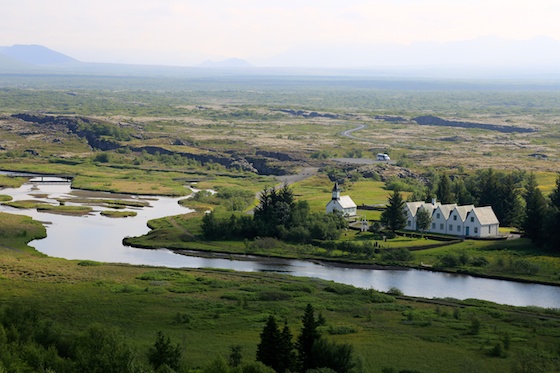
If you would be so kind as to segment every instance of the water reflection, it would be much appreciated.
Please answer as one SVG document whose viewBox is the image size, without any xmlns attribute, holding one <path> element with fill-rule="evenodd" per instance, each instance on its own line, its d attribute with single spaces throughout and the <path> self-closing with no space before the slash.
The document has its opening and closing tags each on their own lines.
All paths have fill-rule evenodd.
<svg viewBox="0 0 560 373">
<path fill-rule="evenodd" d="M 165 249 L 155 250 L 135 249 L 121 245 L 124 236 L 138 236 L 148 232 L 147 221 L 156 218 L 188 213 L 193 211 L 178 205 L 179 198 L 158 197 L 146 199 L 151 207 L 135 208 L 138 216 L 121 219 L 107 218 L 98 213 L 105 208 L 96 207 L 91 215 L 80 217 L 41 213 L 34 210 L 22 210 L 0 205 L 0 211 L 27 215 L 46 223 L 48 238 L 31 242 L 37 250 L 50 256 L 71 259 L 86 259 L 100 261 L 171 267 L 202 268 L 224 268 L 239 271 L 265 271 L 285 273 L 302 277 L 314 277 L 365 288 L 387 291 L 393 287 L 401 290 L 404 294 L 427 298 L 441 298 L 450 297 L 460 299 L 475 298 L 506 304 L 521 306 L 534 305 L 550 308 L 560 308 L 560 287 L 527 284 L 416 270 L 376 270 L 352 268 L 343 268 L 325 263 L 316 263 L 304 261 L 232 256 L 213 258 L 179 255 Z M 0 193 L 11 195 L 15 200 L 36 199 L 57 204 L 57 198 L 72 198 L 75 193 L 68 184 L 26 184 L 18 189 L 3 189 Z M 107 193 L 96 193 L 96 198 L 131 198 L 131 196 L 118 196 Z"/>
</svg>

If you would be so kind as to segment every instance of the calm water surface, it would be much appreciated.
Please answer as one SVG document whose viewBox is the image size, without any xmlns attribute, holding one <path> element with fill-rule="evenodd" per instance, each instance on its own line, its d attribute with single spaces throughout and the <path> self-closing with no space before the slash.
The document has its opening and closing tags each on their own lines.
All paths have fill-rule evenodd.
<svg viewBox="0 0 560 373">
<path fill-rule="evenodd" d="M 404 294 L 427 298 L 441 298 L 450 297 L 458 299 L 474 298 L 518 306 L 533 305 L 550 308 L 560 308 L 560 287 L 520 283 L 417 270 L 375 270 L 344 268 L 297 260 L 268 259 L 245 257 L 241 260 L 218 258 L 207 258 L 179 255 L 165 249 L 149 250 L 131 248 L 122 245 L 122 239 L 127 236 L 138 236 L 148 232 L 147 221 L 155 218 L 188 213 L 193 211 L 178 205 L 179 198 L 160 197 L 148 198 L 136 197 L 150 202 L 150 207 L 131 209 L 137 212 L 137 217 L 118 219 L 103 217 L 98 213 L 105 208 L 96 207 L 93 214 L 83 217 L 68 216 L 43 213 L 32 210 L 15 209 L 0 205 L 0 211 L 27 215 L 47 224 L 47 238 L 30 243 L 38 250 L 50 256 L 71 259 L 86 259 L 107 262 L 113 262 L 181 268 L 224 268 L 240 271 L 265 271 L 280 272 L 303 277 L 315 277 L 364 288 L 386 291 L 393 287 L 400 289 Z M 69 184 L 26 184 L 20 188 L 0 190 L 0 194 L 10 194 L 15 200 L 36 199 L 52 202 L 57 198 L 71 198 L 76 191 L 72 191 Z M 116 199 L 132 198 L 106 193 L 95 193 L 95 197 Z"/>
</svg>

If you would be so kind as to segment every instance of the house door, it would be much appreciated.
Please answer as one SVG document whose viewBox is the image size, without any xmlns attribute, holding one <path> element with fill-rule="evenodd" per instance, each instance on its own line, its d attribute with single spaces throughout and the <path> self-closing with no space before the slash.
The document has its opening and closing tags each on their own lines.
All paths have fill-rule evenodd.
<svg viewBox="0 0 560 373">
<path fill-rule="evenodd" d="M 470 230 L 470 226 L 469 228 L 468 226 L 464 228 L 466 229 L 465 234 L 467 236 L 469 236 Z"/>
</svg>

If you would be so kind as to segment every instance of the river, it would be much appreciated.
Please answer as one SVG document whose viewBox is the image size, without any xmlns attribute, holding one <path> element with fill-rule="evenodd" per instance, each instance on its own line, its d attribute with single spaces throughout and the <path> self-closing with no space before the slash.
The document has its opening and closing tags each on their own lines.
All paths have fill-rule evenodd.
<svg viewBox="0 0 560 373">
<path fill-rule="evenodd" d="M 44 213 L 31 209 L 16 209 L 0 204 L 0 211 L 30 216 L 46 224 L 47 238 L 33 241 L 29 244 L 39 251 L 53 257 L 142 265 L 162 266 L 176 268 L 224 268 L 239 271 L 258 271 L 286 273 L 295 276 L 314 277 L 360 287 L 386 291 L 394 287 L 399 289 L 406 295 L 427 298 L 481 299 L 503 304 L 519 306 L 537 306 L 547 308 L 560 308 L 560 287 L 481 278 L 464 275 L 450 274 L 419 270 L 380 270 L 348 268 L 298 260 L 268 259 L 246 256 L 237 261 L 234 256 L 226 258 L 211 258 L 177 254 L 165 249 L 154 250 L 136 249 L 122 245 L 122 239 L 127 236 L 138 236 L 148 232 L 147 221 L 156 218 L 188 213 L 192 211 L 177 204 L 180 198 L 160 197 L 139 197 L 87 192 L 91 197 L 117 199 L 130 198 L 150 202 L 150 207 L 131 209 L 137 212 L 137 216 L 117 219 L 102 216 L 99 212 L 105 208 L 95 207 L 92 214 L 81 217 Z M 56 202 L 56 198 L 72 198 L 78 191 L 70 189 L 70 184 L 56 184 L 28 183 L 17 189 L 2 189 L 0 193 L 12 196 L 14 200 L 35 199 L 47 202 Z"/>
</svg>

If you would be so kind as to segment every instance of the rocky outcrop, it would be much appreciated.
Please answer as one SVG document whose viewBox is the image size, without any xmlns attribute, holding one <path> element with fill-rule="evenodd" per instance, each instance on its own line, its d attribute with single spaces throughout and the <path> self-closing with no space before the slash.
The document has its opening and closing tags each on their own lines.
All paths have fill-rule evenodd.
<svg viewBox="0 0 560 373">
<path fill-rule="evenodd" d="M 340 115 L 336 114 L 328 113 L 319 113 L 315 111 L 294 110 L 290 109 L 278 109 L 278 111 L 286 113 L 295 116 L 300 116 L 306 118 L 324 118 L 335 119 L 340 118 Z"/>
<path fill-rule="evenodd" d="M 427 115 L 429 116 L 420 116 L 412 119 L 420 125 L 444 126 L 449 127 L 471 128 L 482 129 L 496 131 L 506 133 L 527 133 L 536 132 L 536 130 L 532 128 L 522 127 L 517 127 L 504 125 L 500 125 L 477 123 L 456 121 L 452 121 L 446 120 L 438 117 Z"/>
<path fill-rule="evenodd" d="M 398 123 L 407 122 L 407 119 L 404 118 L 399 116 L 378 115 L 377 115 L 374 118 L 374 119 L 392 123 Z"/>
<path fill-rule="evenodd" d="M 293 155 L 287 153 L 270 151 L 261 150 L 257 150 L 255 155 L 257 155 L 269 158 L 273 158 L 278 160 L 287 162 L 292 161 L 300 161 L 303 159 L 298 158 Z"/>
<path fill-rule="evenodd" d="M 230 169 L 236 169 L 266 175 L 275 175 L 280 176 L 288 174 L 290 163 L 301 163 L 301 161 L 287 153 L 259 150 L 256 156 L 249 156 L 232 152 L 226 153 L 214 152 L 210 150 L 203 154 L 177 151 L 172 151 L 163 147 L 155 146 L 148 146 L 130 147 L 118 141 L 114 141 L 87 129 L 83 124 L 94 124 L 102 122 L 83 117 L 50 116 L 49 115 L 23 114 L 16 114 L 11 117 L 42 125 L 63 126 L 67 128 L 69 132 L 86 139 L 91 148 L 104 151 L 128 148 L 134 152 L 145 152 L 152 155 L 157 154 L 176 155 L 197 161 L 202 164 L 215 163 Z M 184 145 L 183 140 L 175 140 L 174 145 Z"/>
<path fill-rule="evenodd" d="M 70 132 L 75 134 L 79 137 L 84 138 L 87 140 L 89 146 L 95 149 L 106 151 L 107 150 L 114 150 L 120 148 L 121 144 L 118 142 L 106 139 L 102 139 L 93 131 L 85 129 L 80 126 L 80 123 L 91 124 L 95 121 L 85 117 L 77 117 L 55 116 L 22 113 L 12 115 L 12 117 L 25 121 L 42 125 L 59 126 L 65 126 Z"/>
</svg>

